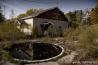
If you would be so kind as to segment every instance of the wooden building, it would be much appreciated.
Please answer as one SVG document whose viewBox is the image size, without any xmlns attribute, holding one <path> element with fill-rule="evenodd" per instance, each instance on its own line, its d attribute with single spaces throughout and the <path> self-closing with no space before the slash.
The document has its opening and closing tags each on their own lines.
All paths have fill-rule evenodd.
<svg viewBox="0 0 98 65">
<path fill-rule="evenodd" d="M 28 35 L 31 35 L 33 29 L 36 28 L 37 29 L 39 34 L 42 35 L 57 36 L 62 36 L 63 33 L 65 28 L 68 26 L 68 20 L 65 16 L 63 12 L 57 7 L 52 8 L 48 9 L 36 14 L 32 14 L 32 16 L 25 17 L 18 20 L 19 25 L 18 28 L 22 30 L 20 31 L 22 31 Z M 23 26 L 21 25 L 29 25 L 27 26 L 21 27 Z"/>
</svg>

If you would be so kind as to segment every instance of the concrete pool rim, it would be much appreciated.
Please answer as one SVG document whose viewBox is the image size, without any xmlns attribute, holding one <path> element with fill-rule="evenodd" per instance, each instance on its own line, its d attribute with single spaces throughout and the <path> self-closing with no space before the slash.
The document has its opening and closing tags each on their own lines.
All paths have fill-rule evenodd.
<svg viewBox="0 0 98 65">
<path fill-rule="evenodd" d="M 58 58 L 63 55 L 64 51 L 64 48 L 61 46 L 57 44 L 51 44 L 57 46 L 61 49 L 61 52 L 57 55 L 53 57 L 48 58 L 48 59 L 36 60 L 24 60 L 20 59 L 22 60 L 15 58 L 13 58 L 14 61 L 18 61 L 23 62 L 30 63 L 43 62 L 44 62 L 56 59 L 57 58 Z M 52 43 L 47 43 L 50 44 Z"/>
</svg>

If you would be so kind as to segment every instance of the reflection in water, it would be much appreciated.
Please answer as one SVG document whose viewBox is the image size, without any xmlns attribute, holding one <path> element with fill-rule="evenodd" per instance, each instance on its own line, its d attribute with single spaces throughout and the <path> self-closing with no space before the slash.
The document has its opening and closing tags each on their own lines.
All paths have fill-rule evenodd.
<svg viewBox="0 0 98 65">
<path fill-rule="evenodd" d="M 25 60 L 41 60 L 51 58 L 60 54 L 62 50 L 60 47 L 52 44 L 44 43 L 32 43 L 34 44 L 28 43 L 25 43 L 21 44 L 16 44 L 12 45 L 12 47 L 8 49 L 13 57 L 18 59 Z"/>
</svg>

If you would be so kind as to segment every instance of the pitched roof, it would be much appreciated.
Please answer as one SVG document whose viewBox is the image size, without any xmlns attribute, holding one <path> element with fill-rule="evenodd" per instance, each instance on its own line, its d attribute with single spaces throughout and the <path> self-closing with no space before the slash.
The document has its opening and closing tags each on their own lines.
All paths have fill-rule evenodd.
<svg viewBox="0 0 98 65">
<path fill-rule="evenodd" d="M 64 14 L 58 7 L 54 7 L 52 8 L 51 8 L 44 10 L 40 12 L 35 13 L 31 16 L 28 16 L 20 19 L 26 20 L 24 19 L 35 18 L 43 18 L 40 16 L 42 16 L 47 17 L 45 16 L 44 15 L 46 14 L 47 16 L 47 11 L 48 12 L 53 11 L 60 13 L 62 15 L 64 22 L 65 20 L 68 21 L 67 16 L 66 18 Z M 53 19 L 53 16 L 49 17 L 51 18 L 52 17 Z M 58 18 L 57 20 L 59 20 Z"/>
</svg>

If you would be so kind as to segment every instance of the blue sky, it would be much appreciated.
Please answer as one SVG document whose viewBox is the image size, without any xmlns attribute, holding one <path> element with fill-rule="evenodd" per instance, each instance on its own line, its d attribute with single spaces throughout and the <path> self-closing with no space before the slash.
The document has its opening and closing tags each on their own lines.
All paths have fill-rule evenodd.
<svg viewBox="0 0 98 65">
<path fill-rule="evenodd" d="M 96 0 L 0 0 L 0 5 L 3 5 L 1 6 L 5 5 L 5 14 L 6 18 L 10 18 L 9 17 L 11 14 L 11 10 L 14 10 L 15 17 L 16 16 L 27 11 L 27 10 L 31 8 L 35 8 L 38 9 L 38 8 L 42 9 L 46 9 L 57 6 L 64 12 L 67 12 L 77 10 L 83 10 L 89 8 L 94 8 L 96 4 Z M 58 5 L 57 3 L 58 1 Z"/>
</svg>

